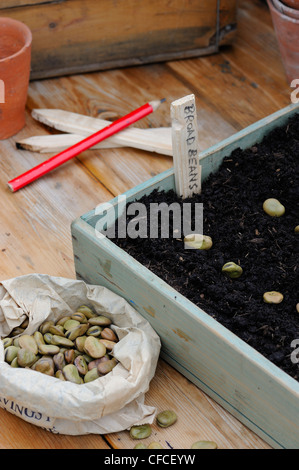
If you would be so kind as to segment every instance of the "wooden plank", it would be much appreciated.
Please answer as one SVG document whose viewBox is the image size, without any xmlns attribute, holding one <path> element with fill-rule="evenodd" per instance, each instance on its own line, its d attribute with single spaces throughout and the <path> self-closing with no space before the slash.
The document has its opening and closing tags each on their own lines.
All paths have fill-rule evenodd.
<svg viewBox="0 0 299 470">
<path fill-rule="evenodd" d="M 169 67 L 177 73 L 178 78 L 184 76 L 184 80 L 193 84 L 192 90 L 196 96 L 199 95 L 205 98 L 209 102 L 217 103 L 219 113 L 226 118 L 227 122 L 231 123 L 235 127 L 243 128 L 279 109 L 281 98 L 277 102 L 271 94 L 267 95 L 261 87 L 255 88 L 247 79 L 243 72 L 236 69 L 230 62 L 226 62 L 220 53 L 219 54 L 209 59 L 204 58 L 184 61 L 183 65 L 176 62 L 170 62 Z"/>
<path fill-rule="evenodd" d="M 141 2 L 134 0 L 118 0 L 112 3 L 108 0 L 97 2 L 92 0 L 86 1 L 82 11 L 82 0 L 71 0 L 67 2 L 50 2 L 17 8 L 5 8 L 5 15 L 27 23 L 33 34 L 32 53 L 32 78 L 38 78 L 85 71 L 104 69 L 118 66 L 144 63 L 215 52 L 218 46 L 215 41 L 217 22 L 217 0 L 190 0 L 182 6 L 181 0 Z"/>
<path fill-rule="evenodd" d="M 162 126 L 171 126 L 170 111 L 170 103 L 179 97 L 189 94 L 191 86 L 183 83 L 163 65 L 150 66 L 108 71 L 84 76 L 62 77 L 54 81 L 46 80 L 30 83 L 28 105 L 30 110 L 37 108 L 48 108 L 52 106 L 52 97 L 55 96 L 55 102 L 59 108 L 95 117 L 109 114 L 115 117 L 120 117 L 132 109 L 132 105 L 137 106 L 156 96 L 158 88 L 161 95 L 166 97 L 166 102 L 156 112 L 138 123 L 139 128 L 154 128 Z M 161 172 L 173 165 L 172 158 L 148 153 L 137 149 L 107 150 L 91 151 L 79 158 L 82 164 L 114 194 L 119 194 Z M 234 133 L 240 127 L 233 127 L 220 115 L 216 106 L 212 102 L 208 103 L 197 94 L 197 114 L 200 152 Z M 130 84 L 123 94 L 122 84 Z M 46 133 L 43 126 L 38 133 Z M 146 89 L 142 86 L 146 83 Z"/>
<path fill-rule="evenodd" d="M 151 442 L 156 441 L 160 442 L 164 449 L 190 449 L 192 443 L 198 440 L 211 440 L 216 442 L 219 449 L 252 449 L 258 446 L 262 449 L 269 448 L 268 444 L 253 434 L 225 411 L 221 406 L 213 404 L 209 397 L 200 390 L 196 388 L 163 360 L 160 360 L 158 365 L 155 377 L 151 383 L 151 392 L 146 398 L 146 404 L 157 407 L 158 412 L 167 409 L 173 409 L 179 418 L 174 425 L 166 429 L 162 429 L 154 422 L 152 426 L 152 435 L 143 441 L 147 445 Z M 113 447 L 133 449 L 136 442 L 130 438 L 128 431 L 106 435 L 106 439 Z"/>
<path fill-rule="evenodd" d="M 18 194 L 9 194 L 6 188 L 6 184 L 9 179 L 27 170 L 44 159 L 40 155 L 29 152 L 15 150 L 14 138 L 11 139 L 1 142 L 0 150 L 1 160 L 1 197 L 6 210 L 1 212 L 1 223 L 5 229 L 0 233 L 1 259 L 0 274 L 2 279 L 16 276 L 22 273 L 35 272 L 47 272 L 53 275 L 65 275 L 73 278 L 74 272 L 72 254 L 69 244 L 69 226 L 75 214 L 79 215 L 82 209 L 89 210 L 91 201 L 97 204 L 98 199 L 107 200 L 111 198 L 111 193 L 101 186 L 95 178 L 91 178 L 89 174 L 79 162 L 74 160 L 70 165 L 66 164 L 61 171 L 56 171 L 27 188 Z M 36 132 L 38 127 L 28 115 L 27 123 L 31 125 L 17 135 L 25 135 L 29 132 Z M 74 196 L 77 192 L 81 193 L 74 207 Z M 39 243 L 32 243 L 32 234 L 36 235 Z"/>
<path fill-rule="evenodd" d="M 111 449 L 111 447 L 102 436 L 93 434 L 88 435 L 74 436 L 58 434 L 54 434 L 39 427 L 33 425 L 29 423 L 1 408 L 0 409 L 0 420 L 1 424 L 0 429 L 0 449 L 85 449 Z"/>
</svg>

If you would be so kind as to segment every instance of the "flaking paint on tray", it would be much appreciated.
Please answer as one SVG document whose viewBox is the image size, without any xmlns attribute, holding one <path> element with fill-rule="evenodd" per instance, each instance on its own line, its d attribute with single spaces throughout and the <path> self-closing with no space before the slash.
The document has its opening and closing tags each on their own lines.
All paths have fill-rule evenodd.
<svg viewBox="0 0 299 470">
<path fill-rule="evenodd" d="M 174 329 L 172 329 L 172 331 L 187 342 L 192 341 L 192 338 L 185 333 L 185 332 L 178 328 Z"/>
<path fill-rule="evenodd" d="M 106 276 L 112 277 L 111 272 L 111 260 L 104 260 L 104 261 L 99 258 L 98 259 L 98 260 L 105 273 L 108 275 Z"/>
<path fill-rule="evenodd" d="M 110 279 L 109 279 L 101 273 L 97 271 L 97 273 L 100 277 L 104 278 L 107 282 L 113 285 L 119 290 L 123 292 L 124 292 L 124 289 L 123 289 Z M 91 284 L 94 283 L 90 281 L 89 283 Z M 79 276 L 83 278 L 81 279 L 85 279 L 81 276 Z M 112 277 L 111 275 L 110 277 Z"/>
<path fill-rule="evenodd" d="M 147 313 L 153 317 L 155 317 L 156 311 L 150 306 L 147 307 L 143 306 L 143 308 Z"/>
</svg>

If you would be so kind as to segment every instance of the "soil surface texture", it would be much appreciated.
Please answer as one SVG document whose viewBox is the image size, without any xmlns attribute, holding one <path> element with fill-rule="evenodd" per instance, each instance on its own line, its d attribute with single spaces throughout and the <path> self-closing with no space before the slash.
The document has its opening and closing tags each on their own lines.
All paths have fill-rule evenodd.
<svg viewBox="0 0 299 470">
<path fill-rule="evenodd" d="M 220 168 L 203 182 L 201 194 L 183 201 L 173 191 L 163 192 L 155 191 L 139 200 L 149 208 L 151 203 L 193 203 L 203 203 L 203 233 L 213 239 L 213 247 L 207 251 L 185 249 L 183 238 L 172 238 L 172 220 L 170 216 L 170 238 L 114 238 L 114 242 L 141 263 L 243 340 L 299 382 L 299 363 L 294 362 L 294 353 L 297 347 L 299 352 L 299 314 L 296 310 L 296 305 L 299 301 L 298 282 L 298 256 L 299 234 L 294 231 L 299 222 L 299 192 L 298 169 L 299 143 L 299 114 L 289 120 L 287 125 L 271 132 L 259 143 L 246 150 L 238 149 L 225 158 Z M 271 217 L 263 211 L 263 202 L 269 198 L 277 198 L 285 207 L 285 214 L 280 217 Z M 243 276 L 232 280 L 222 273 L 222 266 L 231 260 L 243 268 Z M 263 294 L 268 291 L 280 291 L 284 297 L 280 304 L 268 304 L 263 301 Z M 127 217 L 127 223 L 133 220 L 136 215 Z"/>
</svg>

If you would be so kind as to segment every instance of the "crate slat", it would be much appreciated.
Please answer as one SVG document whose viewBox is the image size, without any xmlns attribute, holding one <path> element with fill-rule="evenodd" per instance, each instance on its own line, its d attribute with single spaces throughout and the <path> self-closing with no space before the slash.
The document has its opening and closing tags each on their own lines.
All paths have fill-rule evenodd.
<svg viewBox="0 0 299 470">
<path fill-rule="evenodd" d="M 34 79 L 120 67 L 203 55 L 217 52 L 220 45 L 233 41 L 236 29 L 236 15 L 237 11 L 236 0 L 209 0 L 190 0 L 182 4 L 182 0 L 154 0 L 150 2 L 137 0 L 86 0 L 83 7 L 82 0 L 55 1 L 25 0 L 15 0 L 11 2 L 5 1 L 0 6 L 0 16 L 7 16 L 26 23 L 33 32 L 31 78 Z"/>
</svg>

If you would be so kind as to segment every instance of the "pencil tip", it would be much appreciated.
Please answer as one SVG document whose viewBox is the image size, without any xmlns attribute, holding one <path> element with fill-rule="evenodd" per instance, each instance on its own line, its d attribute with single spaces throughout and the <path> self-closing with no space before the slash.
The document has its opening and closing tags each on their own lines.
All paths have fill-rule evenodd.
<svg viewBox="0 0 299 470">
<path fill-rule="evenodd" d="M 163 99 L 152 101 L 148 103 L 152 106 L 152 107 L 154 111 L 165 101 L 166 101 L 166 98 L 163 98 Z"/>
<path fill-rule="evenodd" d="M 9 183 L 11 182 L 8 182 L 7 185 L 8 189 L 12 192 L 14 192 L 13 186 Z"/>
</svg>

